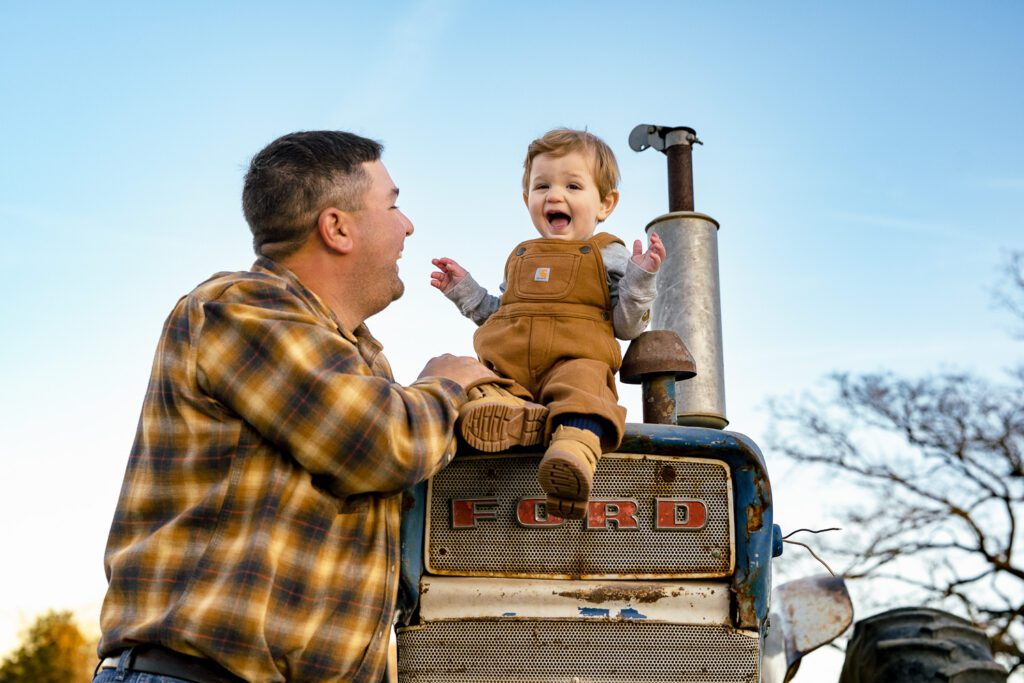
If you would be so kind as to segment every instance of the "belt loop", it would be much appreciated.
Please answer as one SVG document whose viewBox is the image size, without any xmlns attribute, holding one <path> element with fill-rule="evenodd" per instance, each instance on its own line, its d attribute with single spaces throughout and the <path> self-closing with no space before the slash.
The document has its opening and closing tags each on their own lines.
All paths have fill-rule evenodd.
<svg viewBox="0 0 1024 683">
<path fill-rule="evenodd" d="M 131 669 L 134 661 L 134 646 L 123 650 L 119 657 L 114 681 L 119 682 L 124 681 L 127 674 Z"/>
</svg>

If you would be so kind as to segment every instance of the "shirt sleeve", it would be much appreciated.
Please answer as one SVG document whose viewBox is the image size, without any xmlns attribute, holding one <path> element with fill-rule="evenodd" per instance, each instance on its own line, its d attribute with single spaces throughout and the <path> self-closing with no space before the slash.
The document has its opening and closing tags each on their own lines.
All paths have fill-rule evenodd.
<svg viewBox="0 0 1024 683">
<path fill-rule="evenodd" d="M 612 302 L 612 321 L 616 337 L 625 340 L 634 339 L 645 330 L 649 322 L 650 310 L 657 293 L 656 274 L 644 270 L 631 261 L 629 249 L 617 242 L 604 247 L 601 252 L 607 273 L 609 290 Z"/>
<path fill-rule="evenodd" d="M 354 344 L 309 308 L 305 301 L 280 287 L 247 283 L 230 289 L 249 288 L 245 296 L 223 294 L 194 311 L 200 325 L 193 325 L 197 382 L 208 395 L 250 424 L 254 430 L 318 479 L 317 483 L 341 498 L 357 494 L 398 492 L 424 480 L 449 462 L 455 451 L 453 428 L 459 406 L 466 400 L 461 386 L 447 379 L 429 378 L 405 387 L 375 373 Z"/>
<path fill-rule="evenodd" d="M 449 291 L 445 295 L 448 299 L 455 303 L 463 315 L 470 319 L 478 325 L 482 325 L 498 308 L 500 304 L 500 298 L 491 294 L 482 286 L 475 281 L 470 274 L 466 272 L 466 276 Z"/>
</svg>

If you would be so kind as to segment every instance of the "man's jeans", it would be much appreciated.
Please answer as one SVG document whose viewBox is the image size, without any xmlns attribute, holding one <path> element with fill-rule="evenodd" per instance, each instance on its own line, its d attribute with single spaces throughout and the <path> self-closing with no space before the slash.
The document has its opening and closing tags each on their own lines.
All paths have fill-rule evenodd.
<svg viewBox="0 0 1024 683">
<path fill-rule="evenodd" d="M 132 683 L 192 683 L 183 679 L 164 675 L 141 672 L 125 672 L 124 678 L 118 679 L 116 669 L 104 669 L 97 674 L 93 680 L 93 683 Z"/>
<path fill-rule="evenodd" d="M 118 667 L 104 669 L 97 672 L 92 680 L 92 683 L 193 683 L 184 679 L 165 675 L 142 672 L 134 672 L 126 670 L 129 650 L 126 650 L 120 658 Z"/>
</svg>

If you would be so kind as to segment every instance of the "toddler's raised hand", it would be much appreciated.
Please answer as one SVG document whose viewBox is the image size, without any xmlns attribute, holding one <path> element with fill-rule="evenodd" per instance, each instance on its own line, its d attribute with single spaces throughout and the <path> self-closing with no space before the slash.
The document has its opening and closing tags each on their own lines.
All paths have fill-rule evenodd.
<svg viewBox="0 0 1024 683">
<path fill-rule="evenodd" d="M 666 254 L 665 248 L 658 234 L 652 232 L 650 236 L 650 242 L 648 251 L 644 252 L 641 240 L 634 240 L 632 262 L 645 271 L 653 273 L 657 272 Z"/>
<path fill-rule="evenodd" d="M 446 257 L 432 259 L 432 264 L 440 270 L 431 273 L 431 285 L 445 293 L 447 293 L 466 276 L 467 271 L 463 268 L 455 261 Z"/>
</svg>

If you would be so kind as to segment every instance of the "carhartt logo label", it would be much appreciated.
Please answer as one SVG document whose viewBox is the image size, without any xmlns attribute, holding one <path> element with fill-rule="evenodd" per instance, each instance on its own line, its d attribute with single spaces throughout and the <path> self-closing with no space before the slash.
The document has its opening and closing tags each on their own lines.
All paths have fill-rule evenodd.
<svg viewBox="0 0 1024 683">
<path fill-rule="evenodd" d="M 550 267 L 538 267 L 535 272 L 534 280 L 538 282 L 548 282 L 550 279 Z"/>
</svg>

